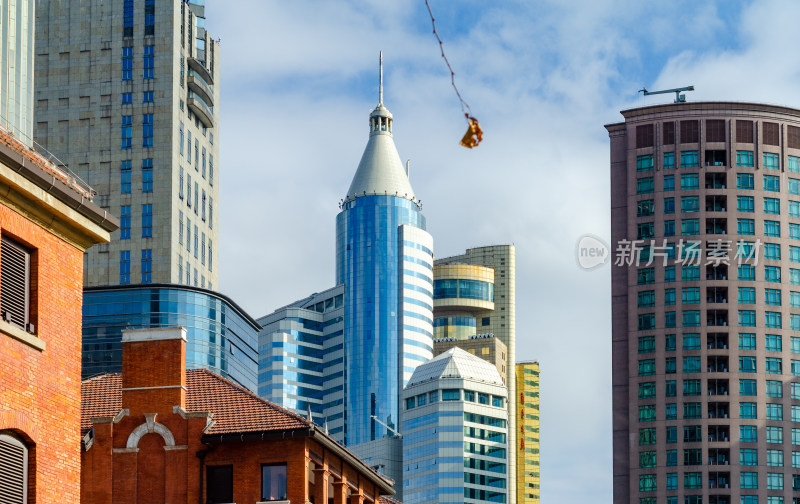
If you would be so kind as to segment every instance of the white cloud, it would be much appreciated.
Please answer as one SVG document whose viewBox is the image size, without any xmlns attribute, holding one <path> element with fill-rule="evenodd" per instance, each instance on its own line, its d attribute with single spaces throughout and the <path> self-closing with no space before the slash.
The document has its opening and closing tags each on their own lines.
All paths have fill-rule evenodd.
<svg viewBox="0 0 800 504">
<path fill-rule="evenodd" d="M 384 49 L 386 70 L 386 104 L 395 116 L 395 139 L 402 159 L 411 158 L 411 181 L 422 202 L 439 257 L 459 253 L 468 247 L 513 242 L 517 248 L 517 357 L 542 361 L 542 497 L 547 501 L 611 500 L 610 309 L 609 269 L 586 273 L 576 268 L 573 249 L 578 236 L 587 232 L 609 237 L 608 138 L 602 124 L 620 121 L 619 109 L 658 101 L 634 96 L 643 84 L 653 89 L 695 84 L 698 90 L 689 99 L 732 99 L 796 103 L 798 63 L 787 56 L 798 43 L 794 26 L 800 7 L 788 2 L 754 2 L 738 15 L 727 13 L 728 3 L 607 1 L 559 2 L 432 2 L 458 86 L 485 130 L 485 143 L 470 151 L 457 145 L 466 128 L 421 2 L 384 2 L 238 1 L 233 3 L 212 0 L 207 7 L 209 33 L 222 38 L 221 288 L 256 317 L 334 283 L 334 232 L 337 203 L 348 187 L 367 140 L 367 115 L 376 102 L 377 51 Z"/>
</svg>

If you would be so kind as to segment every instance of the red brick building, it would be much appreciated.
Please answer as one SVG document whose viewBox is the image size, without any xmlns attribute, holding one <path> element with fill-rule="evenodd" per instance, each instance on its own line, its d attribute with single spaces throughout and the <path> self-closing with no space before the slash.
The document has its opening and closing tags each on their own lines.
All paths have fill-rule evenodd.
<svg viewBox="0 0 800 504">
<path fill-rule="evenodd" d="M 129 330 L 123 333 L 123 370 L 121 374 L 108 374 L 85 380 L 82 385 L 82 430 L 83 434 L 81 502 L 85 504 L 250 503 L 264 502 L 358 504 L 387 501 L 379 496 L 393 494 L 392 483 L 367 466 L 308 420 L 259 397 L 236 384 L 206 370 L 186 370 L 186 336 L 183 328 Z"/>
<path fill-rule="evenodd" d="M 91 191 L 0 129 L 0 496 L 6 503 L 77 503 L 79 499 L 80 443 L 76 442 L 80 427 L 81 317 L 83 262 L 84 251 L 93 244 L 109 242 L 109 232 L 117 228 L 119 222 L 91 202 Z"/>
</svg>

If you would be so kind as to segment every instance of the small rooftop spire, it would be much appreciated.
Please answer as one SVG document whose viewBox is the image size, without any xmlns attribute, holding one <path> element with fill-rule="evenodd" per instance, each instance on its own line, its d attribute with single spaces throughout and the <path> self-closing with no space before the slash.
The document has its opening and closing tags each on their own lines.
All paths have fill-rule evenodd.
<svg viewBox="0 0 800 504">
<path fill-rule="evenodd" d="M 379 104 L 383 104 L 383 70 L 382 55 L 382 51 L 379 51 Z"/>
</svg>

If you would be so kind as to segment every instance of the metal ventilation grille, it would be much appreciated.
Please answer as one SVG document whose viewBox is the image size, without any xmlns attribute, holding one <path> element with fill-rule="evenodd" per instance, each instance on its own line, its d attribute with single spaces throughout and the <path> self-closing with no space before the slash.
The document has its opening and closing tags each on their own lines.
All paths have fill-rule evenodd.
<svg viewBox="0 0 800 504">
<path fill-rule="evenodd" d="M 0 504 L 23 504 L 26 502 L 25 487 L 25 472 L 26 456 L 25 449 L 15 443 L 7 442 L 4 436 L 0 436 Z"/>
<path fill-rule="evenodd" d="M 28 251 L 8 238 L 2 237 L 0 247 L 0 310 L 4 319 L 24 329 L 28 324 L 29 298 L 29 261 L 30 255 Z"/>
</svg>

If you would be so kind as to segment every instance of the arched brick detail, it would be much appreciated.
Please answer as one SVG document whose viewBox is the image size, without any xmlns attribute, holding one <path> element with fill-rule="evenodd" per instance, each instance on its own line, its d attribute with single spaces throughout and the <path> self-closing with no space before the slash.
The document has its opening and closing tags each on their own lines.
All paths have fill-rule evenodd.
<svg viewBox="0 0 800 504">
<path fill-rule="evenodd" d="M 15 410 L 0 410 L 0 431 L 5 430 L 13 431 L 23 437 L 28 443 L 35 444 L 39 437 L 38 429 L 35 423 L 23 413 Z"/>
<path fill-rule="evenodd" d="M 145 422 L 134 429 L 129 436 L 126 444 L 126 448 L 138 448 L 139 441 L 145 434 L 154 433 L 161 435 L 165 442 L 165 446 L 175 446 L 174 437 L 170 430 L 165 426 L 157 422 Z"/>
</svg>

